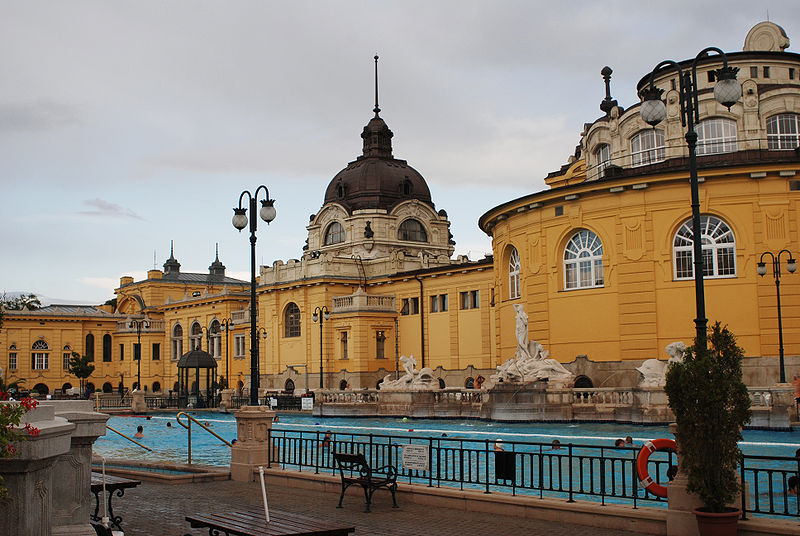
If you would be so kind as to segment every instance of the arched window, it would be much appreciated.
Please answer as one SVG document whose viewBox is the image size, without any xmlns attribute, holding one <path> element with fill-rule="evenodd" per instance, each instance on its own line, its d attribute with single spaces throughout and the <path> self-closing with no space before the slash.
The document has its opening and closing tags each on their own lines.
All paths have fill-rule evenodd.
<svg viewBox="0 0 800 536">
<path fill-rule="evenodd" d="M 568 242 L 564 252 L 564 267 L 565 289 L 573 289 L 599 287 L 604 285 L 602 256 L 603 252 L 602 242 L 596 234 L 588 230 L 581 230 L 574 234 Z"/>
<path fill-rule="evenodd" d="M 767 129 L 768 148 L 774 150 L 791 150 L 797 148 L 800 144 L 800 114 L 787 113 L 773 116 L 767 119 L 766 125 Z"/>
<path fill-rule="evenodd" d="M 210 348 L 209 352 L 217 359 L 221 358 L 221 325 L 219 321 L 215 319 L 212 322 L 209 329 L 210 337 Z"/>
<path fill-rule="evenodd" d="M 508 288 L 509 299 L 520 298 L 520 260 L 518 252 L 513 246 L 509 255 L 509 263 L 508 267 L 509 273 L 509 290 Z"/>
<path fill-rule="evenodd" d="M 343 378 L 340 382 L 339 386 L 339 390 L 346 390 L 348 385 L 348 382 L 344 379 Z"/>
<path fill-rule="evenodd" d="M 178 360 L 183 354 L 183 330 L 181 324 L 177 324 L 173 327 L 172 336 L 172 351 L 171 360 Z"/>
<path fill-rule="evenodd" d="M 288 378 L 285 382 L 284 390 L 288 393 L 291 394 L 294 392 L 295 388 L 295 384 L 293 380 Z"/>
<path fill-rule="evenodd" d="M 427 234 L 423 225 L 417 219 L 408 219 L 401 223 L 398 232 L 398 239 L 406 241 L 426 242 L 428 241 Z"/>
<path fill-rule="evenodd" d="M 49 389 L 47 385 L 43 383 L 39 383 L 34 386 L 32 390 L 40 395 L 46 395 L 49 393 Z"/>
<path fill-rule="evenodd" d="M 406 195 L 411 195 L 413 191 L 413 187 L 411 181 L 407 180 L 405 180 L 402 187 L 403 189 L 403 194 Z"/>
<path fill-rule="evenodd" d="M 202 332 L 202 328 L 198 322 L 194 322 L 191 327 L 189 339 L 190 343 L 190 351 L 196 349 L 201 349 Z"/>
<path fill-rule="evenodd" d="M 109 334 L 105 334 L 102 341 L 103 347 L 103 356 L 102 358 L 104 362 L 111 362 L 112 344 L 112 339 Z"/>
<path fill-rule="evenodd" d="M 446 384 L 444 380 L 442 378 L 438 378 L 438 381 L 440 389 L 444 389 L 446 388 Z"/>
<path fill-rule="evenodd" d="M 113 393 L 113 387 L 111 383 L 109 382 L 105 382 L 102 386 L 101 388 L 103 393 Z"/>
<path fill-rule="evenodd" d="M 44 370 L 49 369 L 49 345 L 43 340 L 37 340 L 32 345 L 31 363 L 32 370 Z"/>
<path fill-rule="evenodd" d="M 715 118 L 702 121 L 697 125 L 696 130 L 698 137 L 696 155 L 705 155 L 734 152 L 737 151 L 737 126 L 734 120 L 722 118 Z"/>
<path fill-rule="evenodd" d="M 154 382 L 152 386 L 152 391 L 155 392 L 160 392 L 161 390 L 161 386 L 159 382 Z"/>
<path fill-rule="evenodd" d="M 65 392 L 73 387 L 72 386 L 71 383 L 67 382 L 62 385 L 61 389 L 63 393 L 67 393 Z"/>
<path fill-rule="evenodd" d="M 640 131 L 633 136 L 630 141 L 631 151 L 631 165 L 634 167 L 648 165 L 665 160 L 665 144 L 664 131 L 659 129 L 649 129 Z"/>
<path fill-rule="evenodd" d="M 330 245 L 345 242 L 345 232 L 343 226 L 338 222 L 332 222 L 328 227 L 326 232 L 324 241 L 324 245 Z"/>
<path fill-rule="evenodd" d="M 610 151 L 610 146 L 607 144 L 601 144 L 596 148 L 595 154 L 597 165 L 597 171 L 599 175 L 603 170 L 607 168 L 610 163 L 611 154 Z"/>
<path fill-rule="evenodd" d="M 701 215 L 700 222 L 703 257 L 703 269 L 704 277 L 709 278 L 734 277 L 736 274 L 735 239 L 729 226 L 719 218 L 707 215 Z M 675 237 L 673 245 L 674 265 L 674 276 L 676 280 L 694 279 L 694 261 L 692 219 L 690 218 L 681 225 Z"/>
<path fill-rule="evenodd" d="M 286 307 L 284 316 L 285 332 L 285 337 L 299 337 L 301 334 L 300 313 L 300 309 L 294 302 L 290 302 Z"/>
<path fill-rule="evenodd" d="M 474 378 L 470 377 L 469 377 L 465 380 L 465 389 L 474 389 L 475 387 L 474 382 Z"/>
<path fill-rule="evenodd" d="M 94 361 L 94 334 L 87 334 L 85 338 L 85 356 L 87 356 L 89 361 Z"/>
</svg>

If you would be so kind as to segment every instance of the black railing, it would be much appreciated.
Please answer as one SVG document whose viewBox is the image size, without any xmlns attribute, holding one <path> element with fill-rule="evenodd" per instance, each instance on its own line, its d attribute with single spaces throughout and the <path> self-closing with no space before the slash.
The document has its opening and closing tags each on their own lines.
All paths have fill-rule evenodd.
<svg viewBox="0 0 800 536">
<path fill-rule="evenodd" d="M 177 409 L 186 407 L 186 397 L 181 397 L 173 396 L 169 397 L 149 396 L 145 396 L 145 404 L 148 409 Z"/>
<path fill-rule="evenodd" d="M 481 440 L 453 437 L 418 437 L 407 435 L 390 435 L 334 433 L 328 441 L 323 430 L 273 430 L 270 436 L 269 465 L 304 471 L 337 473 L 332 452 L 363 453 L 372 467 L 392 465 L 398 470 L 398 480 L 430 486 L 477 490 L 486 493 L 500 492 L 565 499 L 570 502 L 577 498 L 599 501 L 603 503 L 630 504 L 635 508 L 641 500 L 652 506 L 666 506 L 666 499 L 655 496 L 641 486 L 636 471 L 636 459 L 641 447 L 614 447 L 603 445 L 563 443 L 556 448 L 550 443 L 503 441 L 503 451 L 494 451 L 494 440 Z M 744 518 L 749 514 L 774 516 L 799 517 L 800 496 L 790 494 L 787 479 L 800 473 L 800 459 L 749 455 L 743 458 L 741 470 L 749 499 L 743 506 Z M 648 462 L 648 471 L 651 478 L 662 485 L 668 485 L 667 469 L 678 462 L 672 452 L 654 452 Z M 427 470 L 408 469 L 402 466 L 402 448 L 407 445 L 425 445 L 429 459 Z"/>
</svg>

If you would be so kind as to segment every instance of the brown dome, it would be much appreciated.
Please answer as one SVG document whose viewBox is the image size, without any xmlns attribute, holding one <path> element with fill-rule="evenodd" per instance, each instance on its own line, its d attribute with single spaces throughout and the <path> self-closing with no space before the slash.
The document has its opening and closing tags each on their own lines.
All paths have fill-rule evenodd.
<svg viewBox="0 0 800 536">
<path fill-rule="evenodd" d="M 430 191 L 423 177 L 403 160 L 393 159 L 391 144 L 392 132 L 377 113 L 363 129 L 361 136 L 363 140 L 363 154 L 336 175 L 328 185 L 325 196 L 324 203 L 336 202 L 342 205 L 351 213 L 355 210 L 364 209 L 384 209 L 388 211 L 397 204 L 408 199 L 417 199 L 433 207 Z"/>
</svg>

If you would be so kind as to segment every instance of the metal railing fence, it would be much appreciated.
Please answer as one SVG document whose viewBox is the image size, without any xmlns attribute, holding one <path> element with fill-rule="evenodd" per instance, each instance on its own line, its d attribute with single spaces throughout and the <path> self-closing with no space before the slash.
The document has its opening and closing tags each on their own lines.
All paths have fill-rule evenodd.
<svg viewBox="0 0 800 536">
<path fill-rule="evenodd" d="M 636 460 L 641 446 L 623 447 L 591 444 L 563 443 L 554 448 L 554 443 L 503 441 L 501 453 L 494 450 L 494 441 L 454 437 L 423 437 L 408 435 L 361 434 L 335 432 L 327 442 L 323 430 L 276 430 L 270 432 L 269 466 L 338 475 L 332 452 L 363 453 L 372 468 L 390 464 L 398 470 L 398 480 L 430 486 L 478 490 L 486 493 L 501 492 L 542 497 L 563 498 L 570 502 L 578 498 L 614 504 L 631 504 L 635 509 L 641 501 L 651 506 L 666 507 L 666 499 L 655 496 L 641 486 L 636 471 Z M 740 463 L 741 473 L 747 492 L 742 506 L 745 520 L 749 514 L 799 518 L 800 496 L 790 494 L 788 478 L 800 474 L 800 458 L 745 455 Z M 654 452 L 648 460 L 648 473 L 654 481 L 667 485 L 667 470 L 678 462 L 672 452 Z M 428 452 L 428 470 L 408 469 L 402 466 L 402 450 L 405 445 L 425 445 Z"/>
</svg>

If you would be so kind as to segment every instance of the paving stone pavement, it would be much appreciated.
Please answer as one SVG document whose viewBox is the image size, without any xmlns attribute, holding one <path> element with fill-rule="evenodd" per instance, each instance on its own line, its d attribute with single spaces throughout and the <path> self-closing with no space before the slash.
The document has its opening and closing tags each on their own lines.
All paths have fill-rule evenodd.
<svg viewBox="0 0 800 536">
<path fill-rule="evenodd" d="M 343 509 L 337 509 L 338 495 L 319 491 L 292 488 L 276 490 L 268 488 L 268 499 L 271 508 L 308 515 L 316 518 L 351 524 L 356 527 L 355 535 L 418 536 L 459 536 L 552 535 L 631 536 L 635 532 L 512 517 L 493 518 L 490 514 L 446 508 L 431 509 L 421 504 L 403 503 L 401 494 L 397 497 L 400 508 L 392 510 L 390 495 L 382 490 L 376 491 L 371 513 L 364 513 L 362 496 L 346 495 Z M 208 529 L 192 529 L 184 517 L 195 513 L 257 508 L 262 508 L 261 490 L 259 483 L 244 483 L 228 481 L 176 485 L 144 482 L 137 488 L 127 490 L 124 495 L 113 499 L 114 513 L 123 517 L 122 527 L 126 536 L 159 536 L 208 535 Z"/>
</svg>

